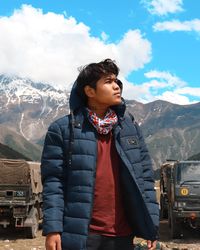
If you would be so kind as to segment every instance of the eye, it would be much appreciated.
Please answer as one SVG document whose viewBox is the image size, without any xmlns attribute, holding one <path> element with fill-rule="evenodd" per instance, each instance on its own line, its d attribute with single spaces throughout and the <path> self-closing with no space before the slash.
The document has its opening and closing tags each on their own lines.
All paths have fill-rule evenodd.
<svg viewBox="0 0 200 250">
<path fill-rule="evenodd" d="M 108 79 L 104 82 L 109 84 L 112 83 L 112 79 Z"/>
</svg>

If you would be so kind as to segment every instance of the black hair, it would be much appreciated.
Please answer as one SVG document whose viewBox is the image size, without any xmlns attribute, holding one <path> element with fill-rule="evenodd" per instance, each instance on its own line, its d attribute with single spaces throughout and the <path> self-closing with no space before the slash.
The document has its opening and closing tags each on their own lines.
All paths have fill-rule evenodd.
<svg viewBox="0 0 200 250">
<path fill-rule="evenodd" d="M 84 91 L 84 87 L 87 85 L 88 85 L 93 88 L 96 89 L 96 84 L 99 79 L 103 76 L 110 75 L 108 74 L 113 74 L 116 76 L 118 76 L 119 70 L 118 66 L 116 64 L 113 60 L 109 59 L 106 59 L 102 61 L 97 63 L 92 63 L 85 66 L 79 69 L 81 71 L 80 72 L 76 80 L 77 84 L 76 90 L 79 95 L 82 99 L 83 98 L 86 102 L 87 98 Z M 122 89 L 122 84 L 120 80 L 117 80 L 117 82 L 120 88 Z"/>
</svg>

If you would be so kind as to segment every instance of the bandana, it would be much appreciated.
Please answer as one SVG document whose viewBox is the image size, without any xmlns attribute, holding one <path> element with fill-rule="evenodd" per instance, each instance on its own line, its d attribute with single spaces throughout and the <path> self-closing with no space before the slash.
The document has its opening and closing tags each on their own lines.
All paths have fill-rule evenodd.
<svg viewBox="0 0 200 250">
<path fill-rule="evenodd" d="M 91 110 L 87 109 L 88 111 L 88 116 L 89 120 L 96 129 L 99 134 L 107 134 L 112 130 L 113 126 L 117 123 L 118 119 L 116 114 L 113 110 L 109 109 L 106 114 L 104 118 L 104 119 L 97 117 L 96 113 L 92 112 Z"/>
</svg>

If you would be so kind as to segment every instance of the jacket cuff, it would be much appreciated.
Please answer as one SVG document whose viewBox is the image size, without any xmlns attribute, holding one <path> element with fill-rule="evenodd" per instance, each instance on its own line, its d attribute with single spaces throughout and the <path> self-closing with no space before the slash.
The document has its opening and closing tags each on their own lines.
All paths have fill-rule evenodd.
<svg viewBox="0 0 200 250">
<path fill-rule="evenodd" d="M 43 230 L 42 235 L 45 236 L 50 233 L 62 233 L 63 231 L 63 222 L 59 221 L 49 221 L 44 223 L 43 224 L 42 226 Z"/>
</svg>

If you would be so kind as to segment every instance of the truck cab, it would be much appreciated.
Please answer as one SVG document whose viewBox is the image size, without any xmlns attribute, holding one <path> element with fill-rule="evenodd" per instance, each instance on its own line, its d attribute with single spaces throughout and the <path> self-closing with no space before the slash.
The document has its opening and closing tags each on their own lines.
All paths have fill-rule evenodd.
<svg viewBox="0 0 200 250">
<path fill-rule="evenodd" d="M 196 229 L 200 228 L 200 161 L 169 161 L 164 163 L 161 167 L 161 176 L 160 185 L 161 192 L 160 199 L 161 217 L 168 218 L 168 221 L 172 238 L 179 238 L 182 233 L 182 228 L 183 224 L 187 224 L 190 228 Z"/>
</svg>

